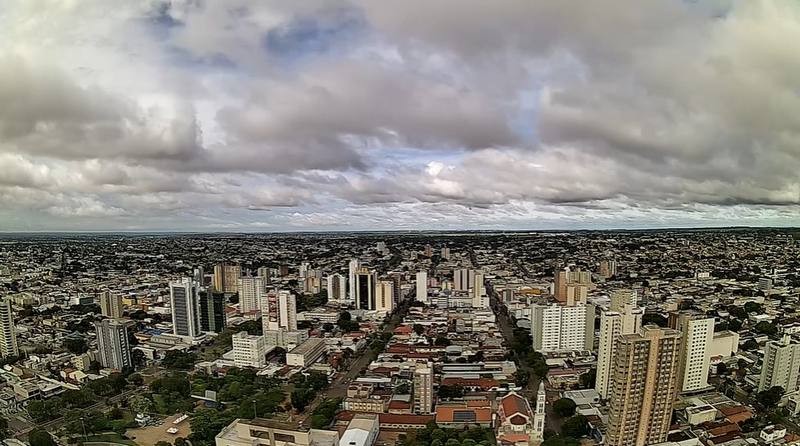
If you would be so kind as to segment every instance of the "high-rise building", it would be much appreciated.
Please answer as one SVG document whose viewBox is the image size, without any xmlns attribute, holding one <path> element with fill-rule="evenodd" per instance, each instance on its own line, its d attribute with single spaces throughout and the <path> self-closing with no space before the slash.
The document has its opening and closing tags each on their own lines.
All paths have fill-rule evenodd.
<svg viewBox="0 0 800 446">
<path fill-rule="evenodd" d="M 172 316 L 173 332 L 175 335 L 187 337 L 197 337 L 200 333 L 198 291 L 198 287 L 191 279 L 185 278 L 180 281 L 170 283 L 170 300 Z"/>
<path fill-rule="evenodd" d="M 311 269 L 311 266 L 309 262 L 301 262 L 301 266 L 300 264 L 298 271 L 299 275 L 300 278 L 304 278 L 309 277 L 309 273 Z"/>
<path fill-rule="evenodd" d="M 787 394 L 798 390 L 798 373 L 800 370 L 800 344 L 792 339 L 789 335 L 785 335 L 780 341 L 769 341 L 766 345 L 761 373 L 759 381 L 758 391 L 764 391 L 776 386 L 782 387 Z"/>
<path fill-rule="evenodd" d="M 232 294 L 238 292 L 238 279 L 242 276 L 241 271 L 241 267 L 237 265 L 219 264 L 214 266 L 214 279 L 213 283 L 215 291 Z"/>
<path fill-rule="evenodd" d="M 615 260 L 601 260 L 599 267 L 599 275 L 606 279 L 610 278 L 616 275 L 617 265 Z"/>
<path fill-rule="evenodd" d="M 382 312 L 391 313 L 394 308 L 394 281 L 390 280 L 380 280 L 376 287 L 376 310 Z"/>
<path fill-rule="evenodd" d="M 715 320 L 704 315 L 683 313 L 678 315 L 675 328 L 682 333 L 682 341 L 680 357 L 679 378 L 679 392 L 693 392 L 708 388 L 708 376 L 710 364 L 709 348 L 713 340 Z"/>
<path fill-rule="evenodd" d="M 95 324 L 97 336 L 99 355 L 99 362 L 105 367 L 120 370 L 133 367 L 133 362 L 131 350 L 129 342 L 129 322 L 118 319 L 106 319 L 96 323 Z"/>
<path fill-rule="evenodd" d="M 331 301 L 335 301 L 343 304 L 347 299 L 347 282 L 345 276 L 338 274 L 332 274 L 327 277 L 327 285 L 328 299 Z"/>
<path fill-rule="evenodd" d="M 420 271 L 416 273 L 416 300 L 423 303 L 428 304 L 429 302 L 427 287 L 427 271 Z"/>
<path fill-rule="evenodd" d="M 225 302 L 225 295 L 220 292 L 213 292 L 209 289 L 199 292 L 199 312 L 200 330 L 203 332 L 218 333 L 223 331 L 226 325 Z"/>
<path fill-rule="evenodd" d="M 16 332 L 11 302 L 10 298 L 3 298 L 0 302 L 0 355 L 5 358 L 10 357 L 19 357 L 19 350 L 16 336 Z"/>
<path fill-rule="evenodd" d="M 489 308 L 490 304 L 489 297 L 486 293 L 484 285 L 484 275 L 481 273 L 474 273 L 473 284 L 471 288 L 472 300 L 472 308 Z"/>
<path fill-rule="evenodd" d="M 357 309 L 366 310 L 376 310 L 375 293 L 377 278 L 376 273 L 366 268 L 361 268 L 355 273 L 356 289 L 355 300 Z"/>
<path fill-rule="evenodd" d="M 569 306 L 553 304 L 555 305 L 533 305 L 531 311 L 531 326 L 534 350 L 544 352 L 575 351 L 585 351 L 593 349 L 595 309 L 594 305 L 588 304 L 580 304 Z"/>
<path fill-rule="evenodd" d="M 257 276 L 263 279 L 265 285 L 269 285 L 271 282 L 272 272 L 270 268 L 268 267 L 259 267 L 257 270 Z"/>
<path fill-rule="evenodd" d="M 237 279 L 238 283 L 240 309 L 241 313 L 246 314 L 254 312 L 261 309 L 260 305 L 263 300 L 266 293 L 266 288 L 262 277 L 242 277 Z"/>
<path fill-rule="evenodd" d="M 542 380 L 538 386 L 536 408 L 534 413 L 533 428 L 533 440 L 542 441 L 545 427 L 546 407 L 546 393 L 544 385 L 544 380 Z"/>
<path fill-rule="evenodd" d="M 354 258 L 350 260 L 348 267 L 348 284 L 349 290 L 348 297 L 351 302 L 355 300 L 357 292 L 356 289 L 356 273 L 360 268 L 360 261 Z"/>
<path fill-rule="evenodd" d="M 614 358 L 616 351 L 616 345 L 621 335 L 633 334 L 640 331 L 644 309 L 627 304 L 620 306 L 615 304 L 615 300 L 613 297 L 611 308 L 616 308 L 601 311 L 600 322 L 600 335 L 598 347 L 598 353 L 595 389 L 603 399 L 608 399 L 610 395 L 610 382 L 614 367 Z"/>
<path fill-rule="evenodd" d="M 571 305 L 577 303 L 586 302 L 586 298 L 588 291 L 592 284 L 591 279 L 591 273 L 588 271 L 583 271 L 579 269 L 572 270 L 566 268 L 564 269 L 555 271 L 554 278 L 553 293 L 557 301 Z"/>
<path fill-rule="evenodd" d="M 619 289 L 612 291 L 610 297 L 610 305 L 609 310 L 613 312 L 622 312 L 626 306 L 636 307 L 638 302 L 638 295 L 636 291 L 631 289 Z"/>
<path fill-rule="evenodd" d="M 297 331 L 297 318 L 296 299 L 294 295 L 288 291 L 282 290 L 280 291 L 267 293 L 262 304 L 262 323 L 264 331 L 271 330 L 282 330 Z"/>
<path fill-rule="evenodd" d="M 424 248 L 424 256 L 429 258 L 432 257 L 433 249 L 431 245 L 430 244 L 426 244 Z"/>
<path fill-rule="evenodd" d="M 403 273 L 398 271 L 393 271 L 388 273 L 389 280 L 393 281 L 393 299 L 396 305 L 400 302 L 402 298 L 401 293 L 401 288 L 403 276 Z"/>
<path fill-rule="evenodd" d="M 419 414 L 428 414 L 433 412 L 433 368 L 431 364 L 418 363 L 414 371 L 413 390 L 414 411 Z"/>
<path fill-rule="evenodd" d="M 453 270 L 453 285 L 455 290 L 460 291 L 468 291 L 473 288 L 475 283 L 475 279 L 476 271 L 472 269 L 466 268 L 461 268 Z"/>
<path fill-rule="evenodd" d="M 266 361 L 267 345 L 264 336 L 260 336 L 250 335 L 243 331 L 237 333 L 232 336 L 232 342 L 235 366 L 241 368 L 245 367 L 262 368 L 266 366 Z"/>
<path fill-rule="evenodd" d="M 610 446 L 644 446 L 666 442 L 672 416 L 673 405 L 676 397 L 679 383 L 678 374 L 681 335 L 679 331 L 652 326 L 644 326 L 640 332 L 619 337 L 614 362 L 614 371 L 611 384 L 610 410 L 606 444 Z"/>
<path fill-rule="evenodd" d="M 123 314 L 123 308 L 121 295 L 107 291 L 100 294 L 100 302 L 101 314 L 106 317 L 113 318 L 121 318 Z"/>
<path fill-rule="evenodd" d="M 450 248 L 446 247 L 442 247 L 444 248 L 441 248 L 441 252 L 440 254 L 441 258 L 446 260 L 450 260 L 451 254 Z"/>
</svg>

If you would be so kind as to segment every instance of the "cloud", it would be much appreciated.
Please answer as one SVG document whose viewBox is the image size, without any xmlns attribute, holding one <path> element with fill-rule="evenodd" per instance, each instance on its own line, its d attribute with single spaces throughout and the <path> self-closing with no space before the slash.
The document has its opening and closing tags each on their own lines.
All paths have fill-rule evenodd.
<svg viewBox="0 0 800 446">
<path fill-rule="evenodd" d="M 481 0 L 308 2 L 157 0 L 144 2 L 16 0 L 0 11 L 0 147 L 0 223 L 9 228 L 137 228 L 274 229 L 435 227 L 440 228 L 542 225 L 652 225 L 746 221 L 792 224 L 798 219 L 800 152 L 800 62 L 787 42 L 800 41 L 800 6 L 791 2 L 717 0 L 704 2 L 499 0 L 488 6 Z"/>
</svg>

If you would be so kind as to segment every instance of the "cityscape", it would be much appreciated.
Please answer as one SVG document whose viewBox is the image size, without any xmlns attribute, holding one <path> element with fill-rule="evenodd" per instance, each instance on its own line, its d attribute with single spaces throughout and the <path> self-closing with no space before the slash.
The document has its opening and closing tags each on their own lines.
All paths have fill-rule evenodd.
<svg viewBox="0 0 800 446">
<path fill-rule="evenodd" d="M 800 233 L 779 229 L 727 229 L 631 231 L 255 234 L 10 234 L 0 238 L 0 351 L 2 355 L 0 411 L 6 444 L 79 444 L 269 446 L 564 445 L 675 446 L 789 444 L 800 441 L 800 323 L 798 312 Z"/>
<path fill-rule="evenodd" d="M 800 0 L 0 0 L 0 446 L 800 446 L 800 36 Z"/>
</svg>

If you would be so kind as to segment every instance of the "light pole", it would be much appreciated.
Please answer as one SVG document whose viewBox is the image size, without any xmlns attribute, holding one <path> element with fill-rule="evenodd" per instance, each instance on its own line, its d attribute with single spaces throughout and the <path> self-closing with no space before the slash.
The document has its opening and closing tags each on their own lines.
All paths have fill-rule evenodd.
<svg viewBox="0 0 800 446">
<path fill-rule="evenodd" d="M 252 400 L 254 412 L 254 419 L 257 418 L 257 411 L 256 400 L 254 399 Z"/>
<path fill-rule="evenodd" d="M 84 422 L 84 417 L 82 416 L 81 415 L 80 419 L 84 436 L 84 440 L 87 440 L 88 438 Z"/>
</svg>

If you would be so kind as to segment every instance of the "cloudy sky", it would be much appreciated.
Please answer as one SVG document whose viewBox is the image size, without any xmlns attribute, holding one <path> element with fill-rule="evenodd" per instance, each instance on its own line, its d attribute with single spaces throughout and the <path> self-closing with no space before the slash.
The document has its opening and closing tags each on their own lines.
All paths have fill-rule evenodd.
<svg viewBox="0 0 800 446">
<path fill-rule="evenodd" d="M 402 0 L 276 1 L 258 0 L 0 0 L 0 231 L 83 230 L 274 231 L 374 229 L 476 229 L 614 228 L 736 225 L 799 225 L 800 217 L 800 2 L 767 0 Z"/>
</svg>

